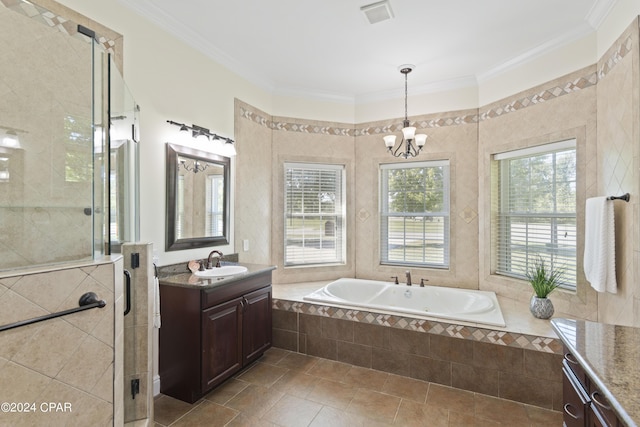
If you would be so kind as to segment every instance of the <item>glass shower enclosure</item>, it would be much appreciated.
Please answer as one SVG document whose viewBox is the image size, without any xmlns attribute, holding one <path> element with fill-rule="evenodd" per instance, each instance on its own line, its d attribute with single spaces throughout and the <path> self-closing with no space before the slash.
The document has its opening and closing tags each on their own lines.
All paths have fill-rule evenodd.
<svg viewBox="0 0 640 427">
<path fill-rule="evenodd" d="M 89 260 L 109 254 L 125 241 L 136 241 L 138 237 L 137 131 L 138 109 L 111 57 L 91 35 L 91 31 L 80 27 L 72 35 L 46 24 L 47 11 L 29 2 L 1 0 L 0 5 L 0 43 L 3 47 L 0 56 L 0 271 Z"/>
</svg>

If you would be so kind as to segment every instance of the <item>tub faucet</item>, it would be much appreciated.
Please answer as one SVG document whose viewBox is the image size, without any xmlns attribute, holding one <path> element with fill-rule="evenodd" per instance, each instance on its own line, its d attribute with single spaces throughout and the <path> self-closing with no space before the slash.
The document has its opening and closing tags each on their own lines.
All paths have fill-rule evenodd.
<svg viewBox="0 0 640 427">
<path fill-rule="evenodd" d="M 212 259 L 214 254 L 218 254 L 217 260 L 215 265 L 216 269 L 221 267 L 220 262 L 223 256 L 222 252 L 221 252 L 217 250 L 214 250 L 210 252 L 210 253 L 207 260 L 207 269 L 211 269 L 214 268 L 213 261 Z"/>
<path fill-rule="evenodd" d="M 411 274 L 409 270 L 408 270 L 405 272 L 406 276 L 406 282 L 407 286 L 411 286 L 412 285 L 411 278 Z"/>
</svg>

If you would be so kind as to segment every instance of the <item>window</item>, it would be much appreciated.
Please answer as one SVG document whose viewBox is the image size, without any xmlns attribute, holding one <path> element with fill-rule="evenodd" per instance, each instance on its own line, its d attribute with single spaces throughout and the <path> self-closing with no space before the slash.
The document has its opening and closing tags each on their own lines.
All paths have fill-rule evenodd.
<svg viewBox="0 0 640 427">
<path fill-rule="evenodd" d="M 445 268 L 449 267 L 449 179 L 449 161 L 431 161 L 380 165 L 380 217 L 381 263 L 385 264 Z"/>
<path fill-rule="evenodd" d="M 206 177 L 206 198 L 205 202 L 206 216 L 205 236 L 220 236 L 224 234 L 224 174 L 208 174 Z"/>
<path fill-rule="evenodd" d="M 346 245 L 345 218 L 346 210 L 344 181 L 345 169 L 343 165 L 334 165 L 295 163 L 285 163 L 284 240 L 284 266 L 302 266 L 345 263 Z"/>
<path fill-rule="evenodd" d="M 563 288 L 576 289 L 576 140 L 569 140 L 556 143 L 494 155 L 494 170 L 497 174 L 497 210 L 492 227 L 496 244 L 496 273 L 524 279 L 534 261 L 540 257 L 552 268 L 564 270 L 561 280 Z"/>
</svg>

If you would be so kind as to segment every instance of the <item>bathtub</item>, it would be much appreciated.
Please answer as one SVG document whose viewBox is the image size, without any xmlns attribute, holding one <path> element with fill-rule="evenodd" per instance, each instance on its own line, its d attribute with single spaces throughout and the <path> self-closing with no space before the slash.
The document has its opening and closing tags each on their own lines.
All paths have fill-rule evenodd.
<svg viewBox="0 0 640 427">
<path fill-rule="evenodd" d="M 494 292 L 432 286 L 421 287 L 416 285 L 408 286 L 404 284 L 396 285 L 389 282 L 346 278 L 342 278 L 328 284 L 322 288 L 303 297 L 305 301 L 315 302 L 324 304 L 376 310 L 398 314 L 414 315 L 502 327 L 506 326 L 497 298 Z"/>
</svg>

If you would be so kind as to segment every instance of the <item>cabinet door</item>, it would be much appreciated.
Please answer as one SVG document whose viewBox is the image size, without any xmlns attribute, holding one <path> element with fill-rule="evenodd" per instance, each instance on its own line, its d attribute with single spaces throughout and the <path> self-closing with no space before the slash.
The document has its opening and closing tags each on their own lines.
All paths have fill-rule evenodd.
<svg viewBox="0 0 640 427">
<path fill-rule="evenodd" d="M 269 286 L 245 295 L 244 300 L 243 325 L 243 356 L 245 365 L 259 358 L 267 349 L 271 347 L 272 337 L 272 315 L 271 286 Z"/>
<path fill-rule="evenodd" d="M 564 425 L 568 427 L 584 427 L 586 424 L 589 401 L 586 391 L 582 387 L 572 371 L 564 361 L 562 370 L 563 372 L 563 415 Z"/>
<path fill-rule="evenodd" d="M 210 308 L 202 312 L 202 358 L 201 362 L 202 372 L 202 389 L 203 393 L 226 379 L 241 368 L 242 364 L 242 316 L 243 298 L 237 298 L 227 302 Z"/>
</svg>

